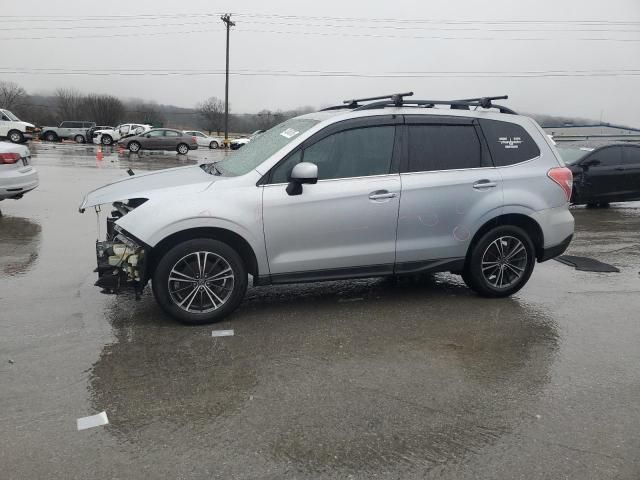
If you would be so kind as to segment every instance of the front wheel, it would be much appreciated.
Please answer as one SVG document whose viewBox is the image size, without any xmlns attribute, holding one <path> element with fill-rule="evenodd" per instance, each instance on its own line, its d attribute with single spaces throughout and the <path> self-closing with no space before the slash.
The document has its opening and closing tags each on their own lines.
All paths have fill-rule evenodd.
<svg viewBox="0 0 640 480">
<path fill-rule="evenodd" d="M 47 132 L 44 137 L 45 140 L 49 142 L 54 142 L 58 140 L 58 138 L 56 134 L 52 132 Z"/>
<path fill-rule="evenodd" d="M 511 295 L 519 290 L 526 284 L 532 273 L 535 265 L 535 248 L 527 232 L 517 226 L 499 226 L 484 234 L 471 248 L 462 278 L 467 285 L 482 296 L 491 297 L 503 297 Z"/>
<path fill-rule="evenodd" d="M 113 139 L 111 136 L 107 135 L 102 135 L 101 139 L 101 143 L 106 146 L 112 145 L 113 141 Z"/>
<path fill-rule="evenodd" d="M 210 149 L 218 149 L 219 147 L 219 145 L 217 141 L 212 141 L 209 146 Z"/>
<path fill-rule="evenodd" d="M 152 285 L 154 296 L 164 311 L 181 322 L 191 324 L 202 324 L 220 321 L 236 309 L 241 302 L 246 291 L 248 281 L 246 269 L 240 255 L 227 244 L 213 239 L 201 238 L 186 241 L 174 247 L 165 254 L 157 265 L 153 278 Z"/>
<path fill-rule="evenodd" d="M 8 136 L 9 140 L 13 143 L 22 143 L 24 142 L 24 138 L 23 134 L 19 131 L 15 130 L 12 130 L 9 134 Z"/>
<path fill-rule="evenodd" d="M 134 141 L 133 141 L 129 143 L 128 148 L 130 152 L 135 153 L 139 152 L 141 148 L 141 146 L 138 142 Z"/>
<path fill-rule="evenodd" d="M 177 152 L 182 155 L 186 155 L 188 153 L 189 149 L 188 145 L 182 143 L 177 146 Z"/>
</svg>

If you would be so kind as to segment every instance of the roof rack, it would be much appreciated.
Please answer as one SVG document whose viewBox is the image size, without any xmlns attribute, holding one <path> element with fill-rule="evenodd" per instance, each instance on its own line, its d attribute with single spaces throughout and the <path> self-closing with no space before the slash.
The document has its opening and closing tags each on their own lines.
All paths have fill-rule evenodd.
<svg viewBox="0 0 640 480">
<path fill-rule="evenodd" d="M 486 97 L 482 97 L 452 100 L 404 100 L 404 97 L 412 96 L 414 92 L 408 92 L 382 96 L 348 100 L 345 100 L 343 105 L 337 105 L 323 109 L 322 111 L 343 109 L 347 108 L 355 111 L 375 109 L 390 107 L 411 107 L 432 108 L 438 105 L 448 105 L 450 109 L 465 110 L 470 110 L 471 107 L 488 109 L 493 108 L 497 109 L 500 113 L 511 114 L 517 114 L 512 109 L 499 105 L 493 104 L 493 100 L 499 100 L 508 99 L 508 95 Z M 372 101 L 361 106 L 358 102 Z"/>
<path fill-rule="evenodd" d="M 359 104 L 359 102 L 371 101 L 390 100 L 394 106 L 398 106 L 399 107 L 403 105 L 403 97 L 412 96 L 414 92 L 407 92 L 403 93 L 398 93 L 373 97 L 362 98 L 356 99 L 344 100 L 342 105 L 337 105 L 325 108 L 320 111 L 326 111 L 342 109 L 348 108 L 349 109 L 355 109 L 364 106 Z"/>
</svg>

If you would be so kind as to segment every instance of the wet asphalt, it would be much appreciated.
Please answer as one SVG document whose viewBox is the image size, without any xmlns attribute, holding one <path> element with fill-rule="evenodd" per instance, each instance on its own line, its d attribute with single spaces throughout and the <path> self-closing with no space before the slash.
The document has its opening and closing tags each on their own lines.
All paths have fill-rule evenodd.
<svg viewBox="0 0 640 480">
<path fill-rule="evenodd" d="M 148 289 L 139 302 L 129 295 L 103 296 L 94 285 L 96 215 L 76 212 L 84 192 L 127 175 L 126 168 L 139 171 L 220 159 L 223 152 L 199 150 L 182 159 L 173 153 L 131 156 L 108 149 L 98 161 L 94 145 L 30 144 L 41 181 L 39 188 L 17 201 L 0 202 L 0 477 L 7 479 L 167 478 L 276 479 L 310 478 L 569 479 L 638 479 L 640 470 L 640 203 L 616 204 L 605 210 L 574 209 L 577 233 L 568 253 L 588 256 L 620 267 L 621 273 L 583 273 L 554 261 L 538 264 L 529 284 L 511 299 L 488 300 L 474 295 L 453 275 L 393 280 L 377 279 L 249 289 L 246 300 L 229 320 L 212 326 L 187 327 L 174 322 L 158 309 Z M 82 431 L 76 430 L 76 419 L 106 411 L 110 424 Z M 211 338 L 212 329 L 235 329 L 232 337 Z"/>
</svg>

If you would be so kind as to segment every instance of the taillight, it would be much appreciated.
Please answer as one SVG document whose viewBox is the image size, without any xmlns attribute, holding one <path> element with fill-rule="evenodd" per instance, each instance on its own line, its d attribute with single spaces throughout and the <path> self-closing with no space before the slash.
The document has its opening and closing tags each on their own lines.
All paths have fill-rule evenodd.
<svg viewBox="0 0 640 480">
<path fill-rule="evenodd" d="M 0 164 L 14 164 L 21 158 L 19 154 L 17 153 L 0 153 Z"/>
<path fill-rule="evenodd" d="M 196 136 L 192 136 L 192 139 L 194 143 L 198 141 L 197 140 Z"/>
<path fill-rule="evenodd" d="M 559 185 L 563 190 L 565 194 L 567 201 L 569 201 L 571 197 L 573 181 L 573 175 L 570 169 L 565 167 L 557 167 L 549 170 L 547 174 L 549 178 Z"/>
</svg>

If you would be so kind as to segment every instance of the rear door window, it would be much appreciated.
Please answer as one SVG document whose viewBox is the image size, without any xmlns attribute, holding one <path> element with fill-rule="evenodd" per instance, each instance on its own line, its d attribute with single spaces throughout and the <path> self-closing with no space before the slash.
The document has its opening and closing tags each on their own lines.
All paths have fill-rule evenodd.
<svg viewBox="0 0 640 480">
<path fill-rule="evenodd" d="M 177 131 L 167 130 L 165 130 L 165 136 L 168 137 L 177 137 L 182 136 Z"/>
<path fill-rule="evenodd" d="M 480 124 L 484 135 L 488 143 L 489 149 L 495 166 L 507 166 L 523 162 L 534 158 L 540 155 L 540 150 L 535 142 L 522 126 L 508 122 L 484 119 L 480 119 Z"/>
<path fill-rule="evenodd" d="M 640 147 L 624 147 L 623 150 L 623 163 L 626 165 L 640 167 Z"/>
<path fill-rule="evenodd" d="M 430 124 L 428 125 L 408 125 L 408 172 L 422 172 L 461 169 L 478 168 L 482 166 L 482 148 L 474 125 L 444 125 Z"/>
<path fill-rule="evenodd" d="M 596 151 L 591 154 L 582 161 L 599 160 L 597 167 L 608 167 L 620 165 L 622 162 L 622 148 L 618 147 L 608 147 Z"/>
</svg>

